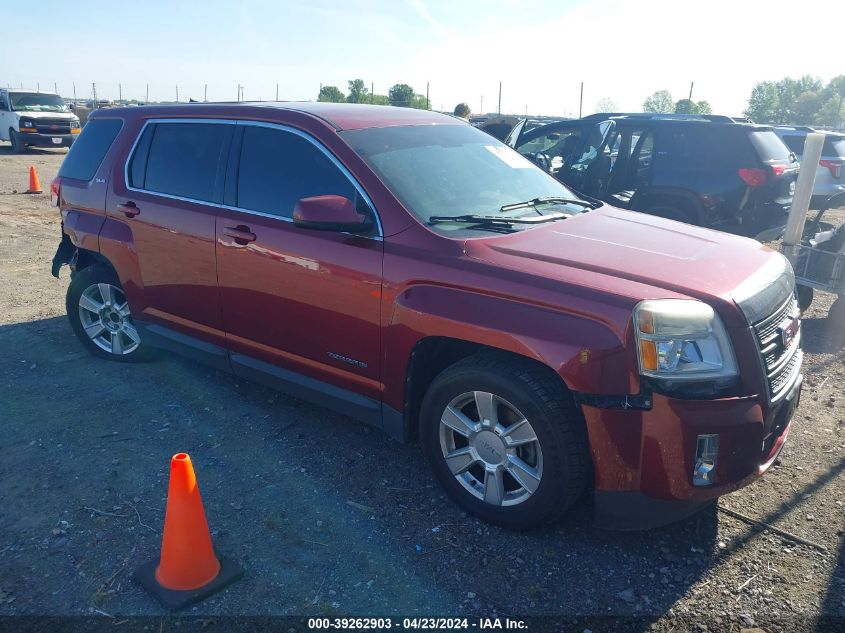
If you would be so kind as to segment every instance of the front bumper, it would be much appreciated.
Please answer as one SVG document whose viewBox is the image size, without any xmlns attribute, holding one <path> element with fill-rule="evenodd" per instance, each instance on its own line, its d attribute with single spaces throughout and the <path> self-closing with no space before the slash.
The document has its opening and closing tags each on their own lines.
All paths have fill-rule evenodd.
<svg viewBox="0 0 845 633">
<path fill-rule="evenodd" d="M 70 147 L 78 137 L 78 134 L 58 134 L 54 135 L 32 132 L 30 133 L 20 133 L 19 138 L 21 143 L 27 146 L 36 147 Z"/>
<path fill-rule="evenodd" d="M 614 410 L 582 405 L 587 427 L 595 476 L 595 518 L 597 524 L 616 529 L 645 529 L 669 523 L 692 513 L 721 496 L 748 484 L 768 470 L 779 454 L 789 433 L 792 416 L 799 401 L 803 378 L 799 375 L 787 394 L 774 405 L 761 404 L 761 397 L 739 397 L 710 400 L 681 400 L 654 393 L 650 410 Z M 716 466 L 712 473 L 713 484 L 705 487 L 693 486 L 697 436 L 717 433 L 720 437 Z"/>
</svg>

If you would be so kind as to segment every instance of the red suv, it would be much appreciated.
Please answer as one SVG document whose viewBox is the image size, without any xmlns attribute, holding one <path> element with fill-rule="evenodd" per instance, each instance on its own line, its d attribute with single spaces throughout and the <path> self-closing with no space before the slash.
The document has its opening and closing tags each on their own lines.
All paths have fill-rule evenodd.
<svg viewBox="0 0 845 633">
<path fill-rule="evenodd" d="M 123 361 L 141 360 L 153 346 L 174 350 L 366 421 L 402 442 L 418 437 L 436 478 L 461 507 L 489 521 L 513 528 L 527 528 L 560 515 L 589 489 L 600 521 L 621 528 L 652 526 L 688 514 L 714 498 L 748 483 L 769 468 L 785 441 L 802 385 L 800 331 L 792 271 L 785 258 L 752 240 L 617 209 L 576 194 L 507 146 L 455 118 L 413 109 L 324 103 L 254 104 L 241 103 L 111 109 L 94 112 L 50 188 L 64 228 L 52 272 L 68 262 L 73 274 L 66 301 L 71 325 L 84 345 L 97 357 Z"/>
</svg>

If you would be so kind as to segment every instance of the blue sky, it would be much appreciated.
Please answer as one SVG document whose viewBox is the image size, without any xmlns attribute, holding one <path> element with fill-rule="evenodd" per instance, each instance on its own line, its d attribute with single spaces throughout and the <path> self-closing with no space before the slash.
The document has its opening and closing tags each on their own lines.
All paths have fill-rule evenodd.
<svg viewBox="0 0 845 633">
<path fill-rule="evenodd" d="M 240 82 L 246 99 L 273 99 L 278 81 L 281 99 L 315 99 L 321 83 L 346 88 L 347 79 L 361 78 L 383 95 L 392 83 L 409 83 L 423 95 L 429 81 L 432 107 L 450 109 L 463 100 L 475 111 L 495 111 L 499 80 L 503 82 L 502 110 L 506 112 L 577 116 L 580 81 L 585 81 L 584 112 L 593 112 L 600 98 L 612 99 L 621 109 L 639 110 L 643 99 L 657 89 L 668 89 L 676 99 L 687 97 L 690 81 L 695 81 L 694 99 L 708 99 L 717 113 L 736 114 L 742 111 L 755 81 L 810 73 L 825 79 L 845 72 L 841 55 L 830 55 L 831 32 L 804 45 L 800 39 L 810 22 L 844 19 L 840 0 L 804 0 L 800 3 L 714 0 L 695 3 L 664 0 L 546 1 L 490 0 L 486 2 L 418 0 L 339 2 L 329 0 L 283 1 L 256 0 L 188 2 L 156 0 L 132 3 L 79 0 L 73 3 L 43 0 L 34 5 L 19 1 L 3 7 L 6 28 L 0 42 L 0 83 L 52 89 L 55 82 L 61 95 L 71 96 L 74 81 L 78 97 L 89 97 L 93 81 L 100 96 L 117 99 L 119 82 L 125 97 L 143 99 L 148 83 L 151 99 L 174 99 L 177 83 L 180 99 L 202 99 L 204 84 L 208 84 L 208 100 L 234 100 Z M 70 10 L 73 17 L 68 23 L 44 21 L 37 16 L 66 14 Z M 8 28 L 17 24 L 42 24 L 44 35 L 34 36 L 31 29 Z"/>
</svg>

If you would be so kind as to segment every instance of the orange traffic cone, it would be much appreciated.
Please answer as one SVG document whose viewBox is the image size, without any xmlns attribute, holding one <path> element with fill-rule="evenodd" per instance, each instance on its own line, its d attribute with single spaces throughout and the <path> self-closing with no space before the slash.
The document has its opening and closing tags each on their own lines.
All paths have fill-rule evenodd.
<svg viewBox="0 0 845 633">
<path fill-rule="evenodd" d="M 178 609 L 203 599 L 239 578 L 243 573 L 242 569 L 233 563 L 224 559 L 218 559 L 214 551 L 194 471 L 188 453 L 178 453 L 172 457 L 168 495 L 160 558 L 140 566 L 132 576 L 165 606 L 171 609 Z"/>
<path fill-rule="evenodd" d="M 39 194 L 43 193 L 40 184 L 35 167 L 31 164 L 29 174 L 29 188 L 25 193 L 32 194 Z"/>
</svg>

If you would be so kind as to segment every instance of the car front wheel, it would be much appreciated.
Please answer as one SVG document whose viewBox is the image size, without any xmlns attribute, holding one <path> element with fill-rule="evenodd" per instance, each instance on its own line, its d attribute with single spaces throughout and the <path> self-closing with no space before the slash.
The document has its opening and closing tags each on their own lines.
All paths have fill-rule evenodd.
<svg viewBox="0 0 845 633">
<path fill-rule="evenodd" d="M 126 362 L 133 362 L 146 359 L 148 352 L 134 323 L 124 292 L 114 271 L 102 264 L 83 269 L 75 274 L 68 289 L 66 304 L 68 316 L 73 330 L 82 343 L 92 354 L 101 358 Z"/>
<path fill-rule="evenodd" d="M 487 521 L 513 529 L 526 529 L 551 521 L 563 514 L 580 496 L 588 483 L 589 459 L 584 422 L 566 389 L 554 374 L 525 360 L 492 354 L 471 357 L 455 364 L 436 377 L 424 397 L 420 414 L 420 435 L 424 451 L 436 477 L 451 498 L 466 510 Z"/>
</svg>

